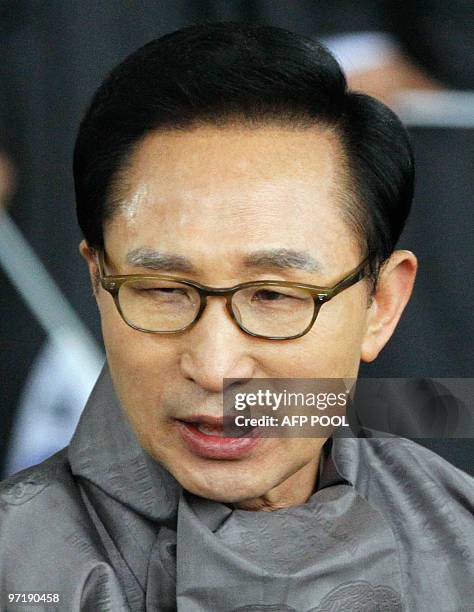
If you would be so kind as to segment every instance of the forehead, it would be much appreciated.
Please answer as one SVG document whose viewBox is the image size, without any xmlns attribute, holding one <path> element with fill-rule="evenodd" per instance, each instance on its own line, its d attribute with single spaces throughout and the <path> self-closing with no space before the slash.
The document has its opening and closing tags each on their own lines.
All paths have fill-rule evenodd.
<svg viewBox="0 0 474 612">
<path fill-rule="evenodd" d="M 105 227 L 106 244 L 120 250 L 146 246 L 190 256 L 228 257 L 235 254 L 267 248 L 294 248 L 311 251 L 320 257 L 330 256 L 336 241 L 355 244 L 355 240 L 343 217 L 340 193 L 343 183 L 342 156 L 337 138 L 329 131 L 314 127 L 296 130 L 274 126 L 252 128 L 235 125 L 223 127 L 201 127 L 186 131 L 155 132 L 149 135 L 137 146 L 121 179 L 115 199 L 118 204 L 117 210 Z"/>
</svg>

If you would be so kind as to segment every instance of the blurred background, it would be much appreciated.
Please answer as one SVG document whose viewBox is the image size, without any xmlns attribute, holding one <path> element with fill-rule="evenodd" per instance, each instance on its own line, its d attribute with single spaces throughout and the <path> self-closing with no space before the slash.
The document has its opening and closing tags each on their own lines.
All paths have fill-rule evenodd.
<svg viewBox="0 0 474 612">
<path fill-rule="evenodd" d="M 77 127 L 88 102 L 105 75 L 132 51 L 152 39 L 194 22 L 223 20 L 246 21 L 280 26 L 323 41 L 342 63 L 352 87 L 378 97 L 397 111 L 412 133 L 417 162 L 417 184 L 413 212 L 399 246 L 416 252 L 421 265 L 414 294 L 395 336 L 376 362 L 362 369 L 362 376 L 473 378 L 474 352 L 474 202 L 474 3 L 470 0 L 408 0 L 401 2 L 378 0 L 285 0 L 0 0 L 0 389 L 0 474 L 4 476 L 37 462 L 67 444 L 103 360 L 98 318 L 85 267 L 78 253 L 80 235 L 75 219 L 71 159 Z M 474 473 L 474 446 L 471 439 L 432 440 L 421 441 L 462 469 Z"/>
</svg>

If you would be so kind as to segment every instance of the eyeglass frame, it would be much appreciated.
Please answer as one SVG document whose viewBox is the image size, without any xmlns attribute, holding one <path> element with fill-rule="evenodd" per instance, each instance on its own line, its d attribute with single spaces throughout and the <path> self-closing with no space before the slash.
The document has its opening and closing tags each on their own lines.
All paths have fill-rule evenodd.
<svg viewBox="0 0 474 612">
<path fill-rule="evenodd" d="M 100 249 L 97 260 L 101 286 L 104 290 L 111 294 L 118 312 L 125 323 L 130 327 L 138 331 L 155 334 L 176 334 L 187 330 L 196 324 L 201 317 L 207 305 L 207 297 L 225 297 L 227 311 L 234 323 L 245 333 L 253 337 L 271 340 L 292 340 L 303 336 L 311 330 L 322 306 L 344 290 L 370 275 L 365 271 L 370 262 L 369 254 L 359 265 L 331 287 L 325 287 L 289 281 L 269 280 L 250 281 L 229 287 L 218 288 L 210 287 L 188 279 L 170 275 L 150 274 L 108 275 L 104 273 L 104 250 Z M 313 315 L 307 327 L 300 333 L 290 336 L 267 336 L 251 332 L 236 318 L 232 305 L 232 297 L 243 288 L 276 286 L 307 290 L 312 295 L 314 303 Z M 167 280 L 189 286 L 197 290 L 200 298 L 200 305 L 195 317 L 191 322 L 178 330 L 164 331 L 148 330 L 135 325 L 126 319 L 120 304 L 119 293 L 121 286 L 127 282 L 141 280 Z"/>
</svg>

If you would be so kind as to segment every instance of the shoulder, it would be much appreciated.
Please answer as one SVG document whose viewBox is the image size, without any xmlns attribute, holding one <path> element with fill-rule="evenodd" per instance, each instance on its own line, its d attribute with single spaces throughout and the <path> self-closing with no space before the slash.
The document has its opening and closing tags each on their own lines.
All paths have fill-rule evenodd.
<svg viewBox="0 0 474 612">
<path fill-rule="evenodd" d="M 385 438 L 372 439 L 364 449 L 367 458 L 377 459 L 378 463 L 384 467 L 385 478 L 398 480 L 402 485 L 406 482 L 416 482 L 419 488 L 421 484 L 429 485 L 430 487 L 466 503 L 474 504 L 474 478 L 453 465 L 436 453 L 417 442 L 404 438 L 389 437 Z"/>
<path fill-rule="evenodd" d="M 461 497 L 467 496 L 474 503 L 474 478 L 467 473 L 456 467 L 436 453 L 422 445 L 409 439 L 391 436 L 366 438 L 351 438 L 339 440 L 337 448 L 337 463 L 345 471 L 349 472 L 351 480 L 358 480 L 361 485 L 367 480 L 367 476 L 370 470 L 370 479 L 388 483 L 394 480 L 424 482 L 428 482 L 442 490 L 453 493 L 459 493 Z"/>
<path fill-rule="evenodd" d="M 411 440 L 393 437 L 346 440 L 341 449 L 340 462 L 344 470 L 349 473 L 357 492 L 380 510 L 389 520 L 397 533 L 413 545 L 448 555 L 452 553 L 460 555 L 472 564 L 474 553 L 471 546 L 474 539 L 474 478 L 457 468 L 429 449 Z"/>
<path fill-rule="evenodd" d="M 350 438 L 339 441 L 335 460 L 339 470 L 355 487 L 358 493 L 375 505 L 386 515 L 392 516 L 393 520 L 404 529 L 425 530 L 426 525 L 436 523 L 436 531 L 454 534 L 460 539 L 462 534 L 471 533 L 474 539 L 474 525 L 472 519 L 474 511 L 474 478 L 457 468 L 429 449 L 411 440 L 394 437 L 376 437 L 364 439 Z"/>
<path fill-rule="evenodd" d="M 0 535 L 4 530 L 6 525 L 12 520 L 22 522 L 22 529 L 37 528 L 43 515 L 45 520 L 53 521 L 61 514 L 69 514 L 79 511 L 82 506 L 79 490 L 73 476 L 70 471 L 66 448 L 42 463 L 22 471 L 16 474 L 0 483 Z"/>
<path fill-rule="evenodd" d="M 39 558 L 49 548 L 59 545 L 61 540 L 65 541 L 80 524 L 84 525 L 88 523 L 81 500 L 79 490 L 69 469 L 66 452 L 62 451 L 38 465 L 22 471 L 0 483 L 0 568 L 4 562 L 8 550 L 9 554 L 8 560 L 10 564 L 17 557 L 16 553 L 28 547 L 33 559 L 37 550 Z"/>
<path fill-rule="evenodd" d="M 85 593 L 93 593 L 95 598 L 100 590 L 106 589 L 106 599 L 113 597 L 117 610 L 123 610 L 121 590 L 113 571 L 108 562 L 92 522 L 83 504 L 79 487 L 71 472 L 67 458 L 67 451 L 63 450 L 41 464 L 23 471 L 0 483 L 0 580 L 4 592 L 16 593 L 29 591 L 60 593 L 62 602 L 72 602 L 62 609 L 79 609 L 72 606 L 73 601 L 84 602 Z"/>
<path fill-rule="evenodd" d="M 391 525 L 399 551 L 407 595 L 420 602 L 441 602 L 448 596 L 454 609 L 461 609 L 463 601 L 472 601 L 474 578 L 474 479 L 429 449 L 410 440 L 399 438 L 367 439 L 362 451 L 363 474 L 360 478 L 362 494 L 381 511 Z M 413 603 L 413 609 L 420 609 L 418 604 Z"/>
<path fill-rule="evenodd" d="M 55 485 L 60 481 L 67 480 L 68 472 L 68 464 L 65 451 L 63 450 L 53 456 L 40 464 L 21 471 L 8 478 L 0 483 L 0 511 L 5 512 L 9 506 L 22 506 L 44 491 L 51 484 Z"/>
<path fill-rule="evenodd" d="M 424 508 L 424 512 L 432 516 L 436 515 L 459 526 L 460 531 L 468 530 L 474 535 L 472 518 L 474 511 L 474 478 L 465 472 L 459 469 L 431 450 L 413 441 L 405 439 L 382 441 L 380 448 L 384 463 L 390 471 L 395 482 L 397 482 L 407 501 Z"/>
</svg>

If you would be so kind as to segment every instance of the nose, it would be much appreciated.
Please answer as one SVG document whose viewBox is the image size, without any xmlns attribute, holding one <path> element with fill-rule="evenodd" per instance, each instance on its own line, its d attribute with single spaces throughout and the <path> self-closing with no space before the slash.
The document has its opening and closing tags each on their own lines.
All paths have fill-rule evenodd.
<svg viewBox="0 0 474 612">
<path fill-rule="evenodd" d="M 226 308 L 225 299 L 220 297 L 209 297 L 204 312 L 199 321 L 183 335 L 183 343 L 184 347 L 180 362 L 181 370 L 184 376 L 209 392 L 222 392 L 226 385 L 224 378 L 250 378 L 256 375 L 256 362 L 251 353 L 252 349 L 252 337 L 242 332 L 231 318 Z"/>
</svg>

